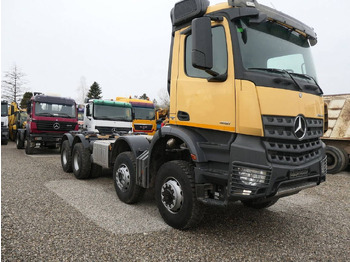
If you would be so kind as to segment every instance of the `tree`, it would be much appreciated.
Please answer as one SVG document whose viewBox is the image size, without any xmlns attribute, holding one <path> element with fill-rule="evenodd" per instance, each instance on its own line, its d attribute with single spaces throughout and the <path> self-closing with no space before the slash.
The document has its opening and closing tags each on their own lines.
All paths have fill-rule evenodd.
<svg viewBox="0 0 350 262">
<path fill-rule="evenodd" d="M 149 98 L 145 93 L 141 96 L 139 96 L 139 99 L 148 100 L 149 100 Z"/>
<path fill-rule="evenodd" d="M 10 70 L 5 72 L 4 75 L 4 80 L 2 80 L 2 98 L 4 98 L 8 100 L 9 101 L 14 101 L 18 103 L 23 95 L 25 87 L 24 86 L 26 83 L 25 78 L 25 74 L 16 66 L 18 65 L 14 65 Z"/>
<path fill-rule="evenodd" d="M 76 101 L 79 105 L 80 104 L 84 103 L 84 101 L 87 96 L 87 92 L 86 79 L 83 75 L 80 79 L 80 84 L 77 88 L 78 93 L 78 97 Z"/>
<path fill-rule="evenodd" d="M 102 98 L 101 93 L 102 95 L 102 91 L 98 83 L 96 82 L 94 82 L 90 88 L 88 93 L 87 96 L 90 99 L 98 99 Z"/>
<path fill-rule="evenodd" d="M 31 92 L 26 92 L 26 94 L 25 92 L 21 101 L 20 106 L 22 109 L 27 108 L 27 104 L 29 100 L 30 100 L 33 95 L 33 93 Z"/>
<path fill-rule="evenodd" d="M 170 106 L 170 101 L 169 94 L 165 89 L 161 89 L 161 91 L 160 89 L 158 93 L 159 99 L 160 100 L 159 107 L 166 109 L 164 108 L 169 108 Z"/>
</svg>

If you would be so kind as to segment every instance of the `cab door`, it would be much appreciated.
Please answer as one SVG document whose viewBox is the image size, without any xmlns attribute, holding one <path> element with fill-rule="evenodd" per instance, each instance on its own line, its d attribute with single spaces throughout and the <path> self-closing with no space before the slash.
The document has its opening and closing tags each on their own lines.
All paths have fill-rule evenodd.
<svg viewBox="0 0 350 262">
<path fill-rule="evenodd" d="M 213 62 L 213 70 L 225 78 L 218 81 L 214 81 L 212 76 L 203 70 L 192 67 L 192 35 L 186 27 L 176 36 L 179 37 L 178 66 L 178 71 L 176 83 L 176 94 L 172 93 L 176 98 L 176 102 L 171 105 L 170 123 L 187 126 L 217 130 L 235 132 L 235 105 L 234 76 L 233 59 L 231 39 L 229 25 L 226 19 L 220 22 L 211 22 L 212 30 Z"/>
</svg>

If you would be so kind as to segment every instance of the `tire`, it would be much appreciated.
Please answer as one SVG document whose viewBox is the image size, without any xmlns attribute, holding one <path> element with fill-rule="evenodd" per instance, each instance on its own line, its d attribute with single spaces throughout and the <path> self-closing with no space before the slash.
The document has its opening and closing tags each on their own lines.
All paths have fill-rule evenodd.
<svg viewBox="0 0 350 262">
<path fill-rule="evenodd" d="M 251 208 L 258 209 L 262 209 L 267 208 L 275 204 L 278 200 L 279 199 L 267 200 L 269 201 L 258 199 L 256 200 L 252 200 L 240 201 L 242 202 L 244 206 Z"/>
<path fill-rule="evenodd" d="M 203 215 L 203 207 L 196 198 L 193 167 L 188 162 L 180 160 L 176 160 L 165 163 L 161 166 L 157 174 L 155 182 L 155 197 L 158 209 L 162 217 L 167 224 L 174 228 L 182 230 L 197 226 L 202 219 Z"/>
<path fill-rule="evenodd" d="M 25 149 L 25 153 L 28 155 L 32 155 L 34 151 L 34 149 L 35 148 L 31 147 L 31 142 L 29 136 L 27 136 L 27 141 Z"/>
<path fill-rule="evenodd" d="M 113 173 L 113 178 L 115 189 L 119 199 L 123 202 L 128 204 L 132 204 L 138 202 L 142 197 L 144 195 L 145 189 L 136 184 L 136 160 L 134 154 L 131 152 L 123 152 L 117 156 L 116 160 L 114 164 Z"/>
<path fill-rule="evenodd" d="M 342 148 L 338 148 L 342 153 L 344 156 L 344 162 L 340 172 L 344 171 L 348 166 L 349 164 L 349 155 L 346 150 Z"/>
<path fill-rule="evenodd" d="M 17 131 L 16 140 L 16 145 L 17 149 L 23 149 L 24 147 L 24 140 L 22 140 L 20 135 Z"/>
<path fill-rule="evenodd" d="M 72 151 L 68 140 L 66 140 L 62 143 L 61 154 L 61 164 L 64 171 L 64 172 L 69 173 L 73 171 L 72 166 Z"/>
<path fill-rule="evenodd" d="M 331 174 L 335 174 L 341 172 L 346 166 L 346 160 L 348 164 L 348 159 L 345 159 L 345 156 L 343 152 L 338 148 L 334 146 L 326 146 L 327 164 L 327 173 Z"/>
<path fill-rule="evenodd" d="M 83 147 L 82 143 L 76 143 L 73 149 L 72 156 L 72 169 L 74 174 L 77 179 L 86 179 L 90 177 L 91 166 L 90 153 L 89 149 Z"/>
</svg>

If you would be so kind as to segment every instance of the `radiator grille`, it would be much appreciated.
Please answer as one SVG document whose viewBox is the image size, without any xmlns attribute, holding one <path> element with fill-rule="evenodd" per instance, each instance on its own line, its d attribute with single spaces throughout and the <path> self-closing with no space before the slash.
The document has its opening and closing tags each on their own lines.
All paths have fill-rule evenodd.
<svg viewBox="0 0 350 262">
<path fill-rule="evenodd" d="M 297 166 L 306 163 L 321 156 L 322 144 L 320 138 L 323 134 L 323 120 L 309 118 L 305 118 L 306 128 L 305 135 L 301 141 L 294 135 L 295 127 L 295 117 L 263 116 L 263 121 L 265 136 L 263 143 L 267 151 L 268 160 L 272 163 Z"/>
<path fill-rule="evenodd" d="M 151 131 L 153 126 L 152 125 L 138 124 L 134 124 L 134 129 L 138 131 Z"/>
<path fill-rule="evenodd" d="M 37 126 L 37 130 L 42 131 L 62 131 L 66 132 L 67 131 L 71 131 L 75 129 L 76 123 L 70 122 L 51 121 L 37 121 L 39 122 L 35 122 Z"/>
<path fill-rule="evenodd" d="M 94 128 L 98 130 L 100 134 L 111 134 L 121 132 L 127 132 L 131 131 L 131 128 L 127 127 L 115 127 L 101 126 L 97 126 Z"/>
</svg>

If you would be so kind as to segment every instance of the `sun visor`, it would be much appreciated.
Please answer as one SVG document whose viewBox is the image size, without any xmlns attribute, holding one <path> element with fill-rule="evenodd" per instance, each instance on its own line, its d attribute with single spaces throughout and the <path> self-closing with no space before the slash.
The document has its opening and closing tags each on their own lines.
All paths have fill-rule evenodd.
<svg viewBox="0 0 350 262">
<path fill-rule="evenodd" d="M 174 8 L 171 11 L 171 18 L 173 26 L 176 26 L 189 22 L 195 18 L 200 17 L 204 15 L 209 5 L 209 1 L 207 0 L 184 0 L 175 4 Z"/>
</svg>

